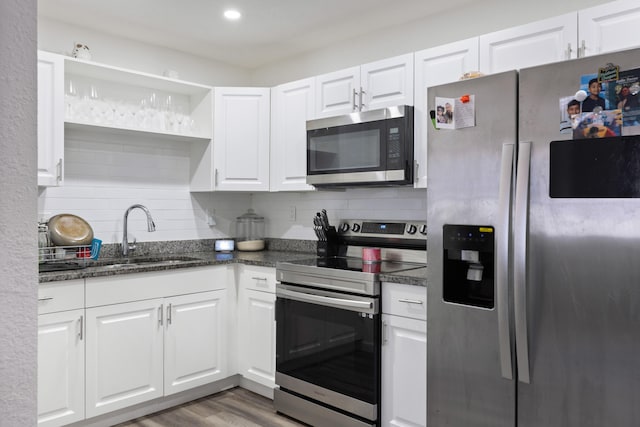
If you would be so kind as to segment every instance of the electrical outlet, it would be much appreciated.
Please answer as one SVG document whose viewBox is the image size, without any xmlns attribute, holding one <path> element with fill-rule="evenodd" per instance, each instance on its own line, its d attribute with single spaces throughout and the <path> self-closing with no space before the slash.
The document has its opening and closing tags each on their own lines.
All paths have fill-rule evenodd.
<svg viewBox="0 0 640 427">
<path fill-rule="evenodd" d="M 294 206 L 290 206 L 289 209 L 289 220 L 291 221 L 295 221 L 296 219 L 296 207 Z"/>
</svg>

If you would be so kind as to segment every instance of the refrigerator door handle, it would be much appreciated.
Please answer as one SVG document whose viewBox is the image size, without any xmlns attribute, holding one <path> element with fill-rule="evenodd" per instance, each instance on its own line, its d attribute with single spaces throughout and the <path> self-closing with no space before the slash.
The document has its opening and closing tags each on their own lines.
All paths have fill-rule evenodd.
<svg viewBox="0 0 640 427">
<path fill-rule="evenodd" d="M 527 268 L 526 258 L 527 252 L 528 210 L 531 149 L 531 142 L 521 142 L 519 146 L 515 200 L 514 235 L 514 305 L 516 348 L 516 354 L 519 382 L 530 383 L 530 370 L 528 349 L 527 308 L 526 300 L 527 296 L 526 276 Z"/>
<path fill-rule="evenodd" d="M 498 232 L 496 236 L 496 301 L 498 321 L 498 329 L 500 362 L 502 378 L 513 379 L 512 351 L 509 321 L 509 290 L 508 285 L 510 215 L 512 181 L 514 161 L 514 143 L 507 143 L 502 145 L 502 155 L 500 172 L 498 218 Z"/>
</svg>

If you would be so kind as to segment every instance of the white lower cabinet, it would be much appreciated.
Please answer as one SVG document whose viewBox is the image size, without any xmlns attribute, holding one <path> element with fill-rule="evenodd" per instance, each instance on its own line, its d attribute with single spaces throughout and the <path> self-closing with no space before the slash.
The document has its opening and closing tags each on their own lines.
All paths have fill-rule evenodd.
<svg viewBox="0 0 640 427">
<path fill-rule="evenodd" d="M 406 427 L 426 426 L 426 355 L 427 349 L 426 332 L 426 287 L 384 283 L 382 299 L 383 313 L 382 317 L 383 327 L 382 362 L 382 400 L 381 417 L 383 426 Z"/>
<path fill-rule="evenodd" d="M 40 284 L 38 291 L 38 350 L 37 391 L 38 427 L 57 427 L 84 419 L 85 415 L 85 377 L 84 364 L 85 360 L 84 305 L 84 279 Z"/>
<path fill-rule="evenodd" d="M 88 418 L 163 396 L 163 326 L 161 322 L 163 299 L 150 300 L 112 305 L 87 309 L 87 337 L 86 360 L 87 372 L 86 385 Z"/>
<path fill-rule="evenodd" d="M 218 290 L 209 292 L 181 296 L 165 299 L 166 312 L 165 327 L 164 394 L 168 395 L 222 379 L 227 376 L 227 346 L 222 344 L 227 342 L 226 335 L 227 328 L 226 315 L 226 290 Z"/>
<path fill-rule="evenodd" d="M 60 426 L 84 419 L 84 359 L 85 353 L 83 335 L 83 323 L 84 309 L 38 315 L 38 426 L 45 427 Z"/>
<path fill-rule="evenodd" d="M 227 367 L 227 311 L 226 267 L 216 267 L 148 273 L 141 273 L 102 278 L 87 278 L 86 341 L 86 418 L 93 417 L 226 378 L 229 374 Z M 140 299 L 132 302 L 120 302 L 133 297 Z"/>
<path fill-rule="evenodd" d="M 239 372 L 243 377 L 270 388 L 275 388 L 275 303 L 275 269 L 271 268 L 240 265 L 238 277 L 238 338 Z"/>
</svg>

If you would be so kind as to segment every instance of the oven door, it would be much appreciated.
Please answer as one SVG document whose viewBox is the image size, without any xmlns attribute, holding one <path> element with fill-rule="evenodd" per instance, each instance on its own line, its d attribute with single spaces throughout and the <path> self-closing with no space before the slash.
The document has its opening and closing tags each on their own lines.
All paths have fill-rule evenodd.
<svg viewBox="0 0 640 427">
<path fill-rule="evenodd" d="M 276 383 L 282 388 L 368 420 L 376 420 L 378 416 L 378 404 L 380 392 L 380 327 L 379 298 L 359 296 L 315 289 L 309 287 L 278 283 L 276 293 Z"/>
</svg>

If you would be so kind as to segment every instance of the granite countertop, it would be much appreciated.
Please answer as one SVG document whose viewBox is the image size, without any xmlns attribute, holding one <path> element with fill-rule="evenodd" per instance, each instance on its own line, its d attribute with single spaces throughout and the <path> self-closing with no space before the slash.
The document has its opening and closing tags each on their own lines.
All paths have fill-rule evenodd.
<svg viewBox="0 0 640 427">
<path fill-rule="evenodd" d="M 230 253 L 223 253 L 210 251 L 196 252 L 189 252 L 133 257 L 129 259 L 111 258 L 100 259 L 96 261 L 89 261 L 87 267 L 82 269 L 50 272 L 43 272 L 39 274 L 39 283 L 97 277 L 185 268 L 231 264 L 238 263 L 275 268 L 277 262 L 315 258 L 315 254 L 306 252 L 265 250 L 264 251 L 248 252 L 235 251 Z M 386 282 L 400 283 L 426 287 L 426 267 L 390 274 L 380 274 L 380 280 Z"/>
</svg>

